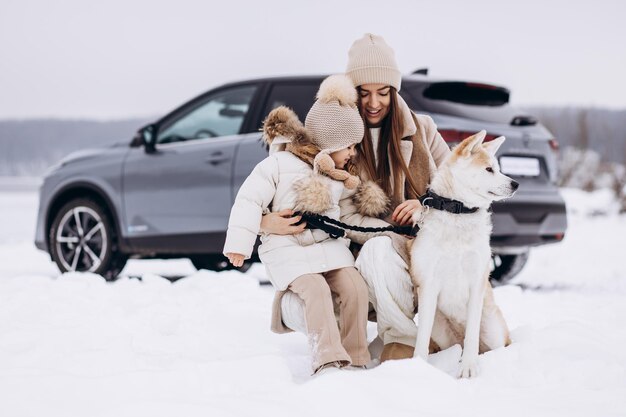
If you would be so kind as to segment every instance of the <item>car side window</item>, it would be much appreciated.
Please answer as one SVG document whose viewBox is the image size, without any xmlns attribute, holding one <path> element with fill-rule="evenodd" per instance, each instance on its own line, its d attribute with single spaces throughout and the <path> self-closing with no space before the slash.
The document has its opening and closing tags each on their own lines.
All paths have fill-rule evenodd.
<svg viewBox="0 0 626 417">
<path fill-rule="evenodd" d="M 284 105 L 292 109 L 298 116 L 300 120 L 304 123 L 307 114 L 314 102 L 316 94 L 319 88 L 319 83 L 296 84 L 288 83 L 284 84 L 277 84 L 273 85 L 268 97 L 267 103 L 263 113 L 263 119 L 272 110 L 277 107 Z"/>
<path fill-rule="evenodd" d="M 243 86 L 221 91 L 210 96 L 199 105 L 167 127 L 158 134 L 157 143 L 161 144 L 191 140 L 240 134 L 244 120 L 257 87 L 253 86 Z"/>
</svg>

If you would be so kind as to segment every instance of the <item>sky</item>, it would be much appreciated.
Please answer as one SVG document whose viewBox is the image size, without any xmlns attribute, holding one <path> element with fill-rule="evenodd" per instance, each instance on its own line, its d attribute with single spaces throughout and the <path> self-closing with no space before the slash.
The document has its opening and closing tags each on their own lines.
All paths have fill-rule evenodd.
<svg viewBox="0 0 626 417">
<path fill-rule="evenodd" d="M 618 0 L 575 1 L 525 0 L 424 1 L 318 0 L 211 1 L 191 0 L 114 0 L 102 1 L 72 0 L 0 0 L 0 119 L 46 117 L 112 119 L 159 116 L 199 94 L 225 82 L 264 76 L 344 72 L 351 43 L 367 32 L 382 35 L 394 49 L 402 73 L 428 66 L 432 77 L 487 82 L 511 88 L 511 104 L 523 106 L 589 106 L 626 109 L 626 24 L 626 2 Z"/>
</svg>

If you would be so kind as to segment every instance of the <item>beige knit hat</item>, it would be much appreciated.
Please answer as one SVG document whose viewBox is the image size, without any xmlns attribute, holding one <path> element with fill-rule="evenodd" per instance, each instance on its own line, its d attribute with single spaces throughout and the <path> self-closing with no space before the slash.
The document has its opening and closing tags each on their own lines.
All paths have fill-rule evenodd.
<svg viewBox="0 0 626 417">
<path fill-rule="evenodd" d="M 342 74 L 328 76 L 321 84 L 315 102 L 306 116 L 305 125 L 311 136 L 312 141 L 324 153 L 328 154 L 361 142 L 364 135 L 364 124 L 357 107 L 357 93 L 349 77 Z"/>
<path fill-rule="evenodd" d="M 315 102 L 306 116 L 305 125 L 312 142 L 321 150 L 314 158 L 313 164 L 314 174 L 322 173 L 329 177 L 339 181 L 343 181 L 345 188 L 354 189 L 361 183 L 357 176 L 350 175 L 347 171 L 336 168 L 330 153 L 340 150 L 361 142 L 364 136 L 364 124 L 357 107 L 357 92 L 351 80 L 344 74 L 330 75 L 321 84 Z"/>
<path fill-rule="evenodd" d="M 395 59 L 395 55 L 393 49 L 387 45 L 384 39 L 380 36 L 368 33 L 361 38 L 355 41 L 348 52 L 348 62 L 346 73 L 352 80 L 355 87 L 365 84 L 384 84 L 392 86 L 398 91 L 400 90 L 402 76 Z"/>
</svg>

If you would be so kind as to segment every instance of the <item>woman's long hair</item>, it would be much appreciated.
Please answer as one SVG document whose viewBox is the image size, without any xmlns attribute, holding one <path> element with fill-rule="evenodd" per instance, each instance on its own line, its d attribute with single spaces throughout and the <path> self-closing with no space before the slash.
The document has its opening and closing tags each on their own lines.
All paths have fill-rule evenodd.
<svg viewBox="0 0 626 417">
<path fill-rule="evenodd" d="M 366 126 L 364 139 L 358 146 L 358 164 L 366 172 L 368 176 L 380 186 L 388 196 L 398 203 L 405 200 L 405 196 L 399 194 L 402 188 L 400 172 L 404 173 L 407 185 L 411 188 L 414 195 L 419 195 L 417 186 L 415 181 L 402 157 L 400 145 L 404 128 L 403 116 L 399 108 L 396 88 L 390 87 L 390 107 L 388 115 L 382 121 L 377 152 L 377 167 L 369 128 L 367 128 L 367 120 L 362 111 L 361 115 Z M 359 108 L 361 111 L 360 94 L 360 87 L 358 87 L 359 93 Z"/>
</svg>

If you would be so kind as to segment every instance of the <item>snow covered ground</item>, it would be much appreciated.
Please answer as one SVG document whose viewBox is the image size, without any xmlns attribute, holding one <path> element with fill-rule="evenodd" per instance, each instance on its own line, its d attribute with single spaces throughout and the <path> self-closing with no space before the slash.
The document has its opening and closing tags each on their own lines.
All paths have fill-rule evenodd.
<svg viewBox="0 0 626 417">
<path fill-rule="evenodd" d="M 32 187 L 5 187 L 0 193 L 0 416 L 91 416 L 321 416 L 350 415 L 367 416 L 448 416 L 470 415 L 493 416 L 626 416 L 626 216 L 618 216 L 607 193 L 589 194 L 564 189 L 571 211 L 569 233 L 561 244 L 534 249 L 527 266 L 512 285 L 495 289 L 497 299 L 512 330 L 513 345 L 480 356 L 481 376 L 472 380 L 458 380 L 450 376 L 456 369 L 461 350 L 453 348 L 430 357 L 432 366 L 416 359 L 390 362 L 368 371 L 343 371 L 311 378 L 306 338 L 301 334 L 275 335 L 268 330 L 273 290 L 258 282 L 264 279 L 263 267 L 255 265 L 248 273 L 196 271 L 188 260 L 131 261 L 117 282 L 107 283 L 97 275 L 72 273 L 61 275 L 49 258 L 32 245 L 38 197 Z M 162 276 L 185 276 L 173 283 Z M 375 338 L 375 325 L 369 326 L 369 337 Z"/>
</svg>

